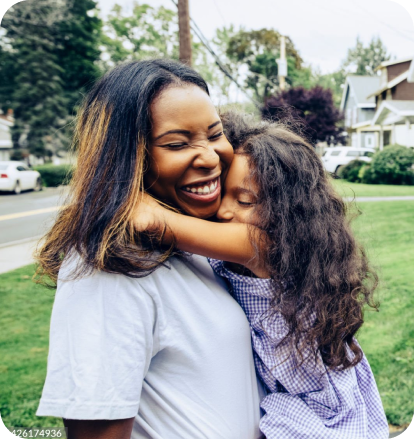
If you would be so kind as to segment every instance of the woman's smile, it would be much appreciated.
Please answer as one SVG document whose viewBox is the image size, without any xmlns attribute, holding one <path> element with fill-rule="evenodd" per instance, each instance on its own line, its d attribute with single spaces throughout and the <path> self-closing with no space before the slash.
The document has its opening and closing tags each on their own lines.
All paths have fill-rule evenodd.
<svg viewBox="0 0 414 439">
<path fill-rule="evenodd" d="M 221 192 L 221 188 L 220 177 L 216 177 L 216 178 L 205 181 L 197 182 L 190 184 L 181 187 L 181 191 L 184 192 L 184 195 L 196 200 L 203 202 L 211 202 L 215 200 L 219 197 Z"/>
</svg>

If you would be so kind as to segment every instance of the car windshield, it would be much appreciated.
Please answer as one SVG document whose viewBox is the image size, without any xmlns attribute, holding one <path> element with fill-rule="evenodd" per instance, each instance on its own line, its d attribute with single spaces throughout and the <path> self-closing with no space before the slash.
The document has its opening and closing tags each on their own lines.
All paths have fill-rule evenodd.
<svg viewBox="0 0 414 439">
<path fill-rule="evenodd" d="M 342 152 L 340 151 L 332 151 L 331 154 L 331 156 L 337 156 Z"/>
<path fill-rule="evenodd" d="M 0 170 L 6 170 L 8 167 L 8 165 L 4 164 L 0 164 Z"/>
</svg>

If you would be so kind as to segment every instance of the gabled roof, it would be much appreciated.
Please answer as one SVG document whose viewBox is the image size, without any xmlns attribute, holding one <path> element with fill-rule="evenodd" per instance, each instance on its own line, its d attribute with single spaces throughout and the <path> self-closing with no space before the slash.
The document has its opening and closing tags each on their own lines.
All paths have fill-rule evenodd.
<svg viewBox="0 0 414 439">
<path fill-rule="evenodd" d="M 383 101 L 380 106 L 372 120 L 372 125 L 378 124 L 383 125 L 398 124 L 405 123 L 407 119 L 410 123 L 414 123 L 414 100 L 408 100 L 404 101 L 400 100 L 389 100 L 387 101 Z"/>
<path fill-rule="evenodd" d="M 7 126 L 13 126 L 13 119 L 9 119 L 11 118 L 3 114 L 0 114 L 0 123 Z"/>
<path fill-rule="evenodd" d="M 386 90 L 394 87 L 409 77 L 408 76 L 409 71 L 407 70 L 392 80 L 390 81 L 385 85 L 368 96 L 368 98 L 371 98 L 376 96 L 380 94 Z"/>
<path fill-rule="evenodd" d="M 400 64 L 406 62 L 411 61 L 414 59 L 411 57 L 407 58 L 404 58 L 402 59 L 385 61 L 383 62 L 375 68 L 375 70 L 379 70 L 379 69 L 393 65 Z"/>
<path fill-rule="evenodd" d="M 407 81 L 411 83 L 414 83 L 414 58 L 413 61 L 411 63 L 410 68 L 408 72 L 408 76 Z"/>
<path fill-rule="evenodd" d="M 371 107 L 375 106 L 375 100 L 373 97 L 367 98 L 367 96 L 373 93 L 380 85 L 380 76 L 370 76 L 348 75 L 346 79 L 345 85 L 342 97 L 341 106 L 341 110 L 344 110 L 347 93 L 351 93 L 359 107 Z"/>
</svg>

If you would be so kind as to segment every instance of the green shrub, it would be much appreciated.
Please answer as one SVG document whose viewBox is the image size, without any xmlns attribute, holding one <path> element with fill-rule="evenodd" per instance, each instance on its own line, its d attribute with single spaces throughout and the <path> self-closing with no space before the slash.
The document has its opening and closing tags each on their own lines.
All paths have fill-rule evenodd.
<svg viewBox="0 0 414 439">
<path fill-rule="evenodd" d="M 363 173 L 362 179 L 362 183 L 381 184 L 401 184 L 414 185 L 414 150 L 405 146 L 397 145 L 387 146 L 384 150 L 375 153 L 369 166 L 366 167 Z"/>
<path fill-rule="evenodd" d="M 350 182 L 360 182 L 359 174 L 361 169 L 366 163 L 363 161 L 356 159 L 345 165 L 340 167 L 337 173 L 339 177 L 346 180 Z"/>
<path fill-rule="evenodd" d="M 72 176 L 73 168 L 71 165 L 43 165 L 35 168 L 41 175 L 42 181 L 44 186 L 51 187 L 55 187 L 59 186 L 63 184 L 67 184 L 71 177 Z"/>
</svg>

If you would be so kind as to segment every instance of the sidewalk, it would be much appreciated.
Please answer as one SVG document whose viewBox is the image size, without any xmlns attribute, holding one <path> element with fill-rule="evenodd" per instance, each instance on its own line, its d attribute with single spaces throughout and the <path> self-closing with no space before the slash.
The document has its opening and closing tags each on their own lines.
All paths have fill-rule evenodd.
<svg viewBox="0 0 414 439">
<path fill-rule="evenodd" d="M 414 196 L 385 196 L 383 197 L 355 197 L 357 198 L 347 197 L 343 199 L 347 201 L 348 202 L 353 202 L 351 201 L 362 202 L 368 202 L 389 201 L 414 201 Z"/>
<path fill-rule="evenodd" d="M 19 242 L 10 243 L 0 246 L 0 274 L 16 269 L 29 264 L 33 263 L 33 259 L 32 255 L 38 241 L 39 237 L 34 238 L 30 238 L 29 240 L 23 240 Z"/>
</svg>

